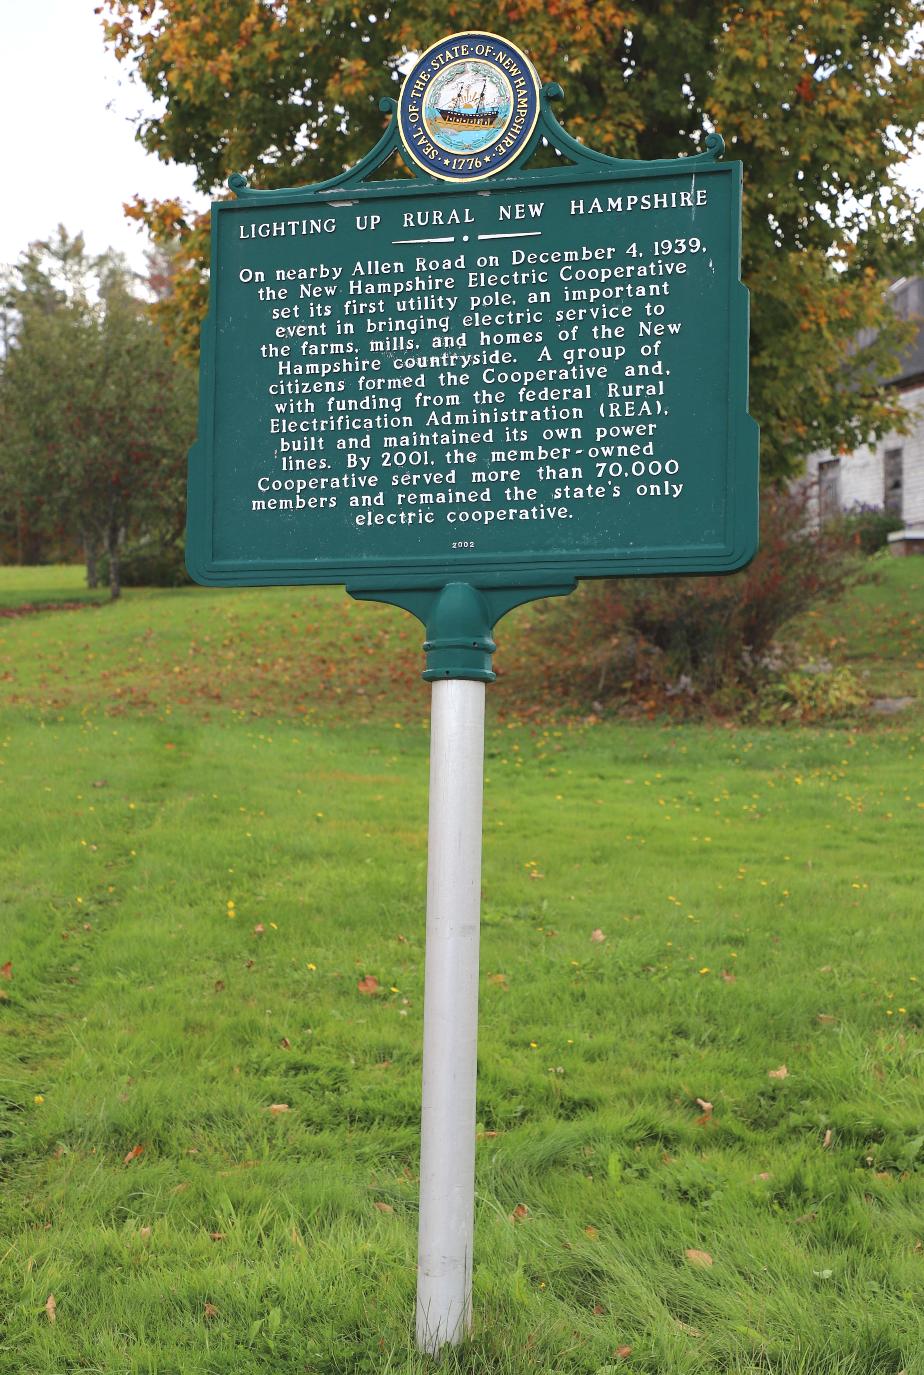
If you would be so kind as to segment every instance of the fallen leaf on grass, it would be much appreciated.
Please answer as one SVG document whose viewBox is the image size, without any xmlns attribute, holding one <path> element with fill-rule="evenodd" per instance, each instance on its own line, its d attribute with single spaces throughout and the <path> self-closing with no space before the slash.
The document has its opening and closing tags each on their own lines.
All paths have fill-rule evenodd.
<svg viewBox="0 0 924 1375">
<path fill-rule="evenodd" d="M 290 1111 L 290 1105 L 283 1103 L 278 1103 L 276 1104 L 271 1104 L 268 1110 L 271 1114 L 276 1115 L 286 1113 Z"/>
<path fill-rule="evenodd" d="M 529 1215 L 529 1210 L 525 1204 L 520 1203 L 515 1207 L 513 1211 L 509 1216 L 509 1220 L 515 1223 L 526 1219 Z"/>
<path fill-rule="evenodd" d="M 831 1025 L 836 1023 L 837 1019 L 834 1015 L 819 1013 L 816 1018 L 819 1023 L 823 1025 Z"/>
<path fill-rule="evenodd" d="M 123 1163 L 127 1165 L 142 1155 L 144 1151 L 144 1146 L 140 1144 L 136 1144 L 124 1157 Z"/>
<path fill-rule="evenodd" d="M 216 1306 L 207 1301 L 204 1305 L 203 1315 L 205 1320 L 211 1320 L 218 1316 L 219 1311 Z"/>
<path fill-rule="evenodd" d="M 139 1229 L 139 1236 L 147 1240 L 152 1234 L 152 1230 L 151 1226 L 144 1226 Z"/>
<path fill-rule="evenodd" d="M 713 1113 L 714 1107 L 710 1101 L 697 1097 L 695 1100 L 696 1104 L 701 1108 L 705 1117 L 709 1116 Z"/>
<path fill-rule="evenodd" d="M 598 1238 L 599 1233 L 598 1229 L 591 1225 L 589 1225 L 584 1228 L 585 1235 L 592 1239 Z"/>
<path fill-rule="evenodd" d="M 700 1338 L 703 1334 L 701 1330 L 684 1322 L 678 1318 L 674 1318 L 673 1320 L 678 1329 L 688 1335 Z"/>
<path fill-rule="evenodd" d="M 45 1306 L 45 1310 L 48 1322 L 53 1325 L 56 1321 L 56 1302 L 54 1294 L 49 1294 Z"/>
<path fill-rule="evenodd" d="M 288 1037 L 283 1036 L 280 1041 L 280 1047 L 287 1050 L 291 1048 L 291 1043 Z"/>
<path fill-rule="evenodd" d="M 627 1345 L 621 1345 L 616 1349 L 614 1353 L 617 1358 L 625 1360 L 632 1354 L 632 1347 Z"/>
<path fill-rule="evenodd" d="M 488 975 L 488 982 L 499 987 L 504 991 L 509 991 L 509 986 L 507 976 L 502 973 L 494 973 Z"/>
<path fill-rule="evenodd" d="M 216 1242 L 226 1240 L 226 1234 L 219 1231 L 214 1231 L 209 1233 L 210 1239 Z"/>
<path fill-rule="evenodd" d="M 723 981 L 729 984 L 735 983 L 738 977 L 732 972 L 723 969 L 721 972 L 721 977 Z"/>
<path fill-rule="evenodd" d="M 367 975 L 357 983 L 357 990 L 364 995 L 372 995 L 379 990 L 379 983 L 375 976 Z"/>
<path fill-rule="evenodd" d="M 688 1248 L 685 1253 L 687 1260 L 693 1265 L 704 1268 L 711 1267 L 714 1263 L 713 1258 L 710 1253 L 694 1248 Z"/>
<path fill-rule="evenodd" d="M 216 993 L 224 991 L 225 985 L 224 981 L 220 979 L 215 981 L 214 990 Z"/>
<path fill-rule="evenodd" d="M 373 1205 L 377 1210 L 383 1213 L 390 1214 L 394 1212 L 393 1206 L 381 1201 L 375 1201 Z"/>
<path fill-rule="evenodd" d="M 599 1316 L 604 1315 L 606 1311 L 604 1307 L 599 1304 L 594 1304 L 592 1311 L 595 1316 Z"/>
<path fill-rule="evenodd" d="M 787 1066 L 784 1064 L 777 1068 L 768 1071 L 768 1077 L 772 1079 L 782 1080 L 788 1077 L 789 1073 Z"/>
<path fill-rule="evenodd" d="M 265 931 L 265 926 L 261 923 L 257 923 L 253 929 L 253 935 L 262 935 Z"/>
<path fill-rule="evenodd" d="M 832 1140 L 832 1131 L 829 1127 L 825 1132 L 821 1148 L 826 1149 L 830 1147 Z"/>
<path fill-rule="evenodd" d="M 13 968 L 11 960 L 0 966 L 0 977 L 6 980 L 12 980 L 13 976 Z"/>
<path fill-rule="evenodd" d="M 99 779 L 92 782 L 91 786 L 98 789 L 103 788 L 108 786 L 108 779 Z"/>
<path fill-rule="evenodd" d="M 595 928 L 590 935 L 590 941 L 597 943 L 601 943 L 605 941 L 606 937 L 601 928 Z"/>
</svg>

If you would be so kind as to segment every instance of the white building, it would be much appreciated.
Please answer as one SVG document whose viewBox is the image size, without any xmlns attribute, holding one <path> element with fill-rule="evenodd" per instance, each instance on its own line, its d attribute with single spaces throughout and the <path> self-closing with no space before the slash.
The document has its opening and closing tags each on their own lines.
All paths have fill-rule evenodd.
<svg viewBox="0 0 924 1375">
<path fill-rule="evenodd" d="M 861 504 L 892 511 L 903 520 L 904 528 L 889 538 L 893 553 L 924 552 L 924 277 L 902 278 L 889 287 L 893 305 L 899 317 L 921 319 L 917 337 L 901 358 L 899 372 L 885 383 L 900 394 L 901 404 L 914 414 L 909 434 L 888 434 L 876 443 L 847 454 L 836 455 L 827 450 L 811 455 L 807 461 L 807 476 L 817 480 L 819 517 L 823 519 Z"/>
</svg>

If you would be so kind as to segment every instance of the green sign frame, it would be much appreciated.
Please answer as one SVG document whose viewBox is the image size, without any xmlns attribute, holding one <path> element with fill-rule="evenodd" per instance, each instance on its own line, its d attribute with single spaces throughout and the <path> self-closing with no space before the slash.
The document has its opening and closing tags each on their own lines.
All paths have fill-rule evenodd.
<svg viewBox="0 0 924 1375">
<path fill-rule="evenodd" d="M 557 122 L 550 103 L 563 95 L 560 85 L 541 86 L 537 125 L 513 165 L 499 175 L 462 186 L 430 174 L 405 154 L 413 180 L 369 180 L 390 157 L 404 149 L 394 100 L 379 102 L 391 119 L 376 147 L 354 167 L 322 183 L 283 190 L 256 191 L 238 174 L 229 179 L 237 199 L 213 202 L 210 304 L 202 329 L 199 429 L 189 462 L 187 565 L 193 580 L 208 586 L 345 584 L 352 596 L 393 602 L 417 614 L 429 628 L 427 677 L 490 677 L 491 627 L 511 607 L 533 598 L 570 592 L 577 578 L 730 573 L 746 565 L 756 552 L 758 524 L 758 428 L 748 413 L 748 292 L 740 280 L 741 163 L 720 161 L 725 144 L 715 132 L 706 138 L 704 151 L 690 157 L 641 161 L 609 157 L 577 143 Z M 242 347 L 254 335 L 242 304 L 242 243 L 260 250 L 267 265 L 280 262 L 255 226 L 272 222 L 307 225 L 333 208 L 348 205 L 357 225 L 401 214 L 424 223 L 471 227 L 471 234 L 406 236 L 417 247 L 406 250 L 456 258 L 464 240 L 523 239 L 522 262 L 536 239 L 561 255 L 576 243 L 576 230 L 565 209 L 620 206 L 634 197 L 636 205 L 655 207 L 638 234 L 673 247 L 700 242 L 691 232 L 703 223 L 715 244 L 702 263 L 687 336 L 669 347 L 686 349 L 671 385 L 673 441 L 682 445 L 686 473 L 705 475 L 678 515 L 670 511 L 670 482 L 657 509 L 633 495 L 641 524 L 618 539 L 606 525 L 604 502 L 585 506 L 565 538 L 520 530 L 521 518 L 490 547 L 438 548 L 427 530 L 384 530 L 353 549 L 342 531 L 323 550 L 307 550 L 288 516 L 254 536 L 252 454 L 257 438 L 247 431 L 253 369 Z M 538 232 L 484 233 L 486 205 L 514 207 L 542 195 L 551 217 Z M 598 214 L 589 262 L 607 261 L 607 214 Z M 369 233 L 346 242 L 337 221 L 340 253 L 380 253 Z M 694 208 L 682 217 L 658 210 L 695 185 Z M 526 166 L 542 141 L 559 155 L 558 165 L 530 169 Z M 642 309 L 661 310 L 658 303 L 623 307 L 636 329 Z M 642 320 L 646 340 L 670 327 Z M 583 323 L 571 337 L 590 341 L 593 327 Z M 301 248 L 303 262 L 317 246 L 307 238 Z M 510 208 L 506 227 L 522 212 Z"/>
</svg>

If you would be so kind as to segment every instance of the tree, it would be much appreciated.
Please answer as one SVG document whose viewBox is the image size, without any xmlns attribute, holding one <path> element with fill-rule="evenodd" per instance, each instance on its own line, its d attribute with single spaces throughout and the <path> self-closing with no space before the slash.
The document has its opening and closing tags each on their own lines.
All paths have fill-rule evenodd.
<svg viewBox="0 0 924 1375">
<path fill-rule="evenodd" d="M 244 172 L 263 188 L 320 180 L 365 153 L 381 130 L 378 97 L 397 92 L 402 58 L 460 26 L 503 32 L 530 52 L 543 77 L 565 86 L 564 116 L 571 132 L 592 146 L 620 156 L 651 158 L 697 151 L 705 132 L 717 127 L 746 169 L 743 276 L 752 292 L 752 411 L 761 424 L 765 475 L 778 479 L 798 470 L 806 453 L 824 447 L 850 449 L 905 422 L 896 397 L 878 386 L 909 332 L 885 303 L 885 284 L 900 272 L 918 270 L 924 250 L 924 225 L 896 175 L 924 116 L 924 44 L 910 32 L 918 15 L 916 0 L 782 0 L 772 5 L 687 0 L 476 0 L 461 11 L 411 0 L 371 14 L 352 3 L 263 0 L 102 0 L 106 41 L 159 102 L 158 113 L 139 122 L 138 137 L 157 156 L 193 165 L 201 191 L 218 189 L 231 172 Z M 129 211 L 147 223 L 157 239 L 180 238 L 177 290 L 162 309 L 171 330 L 193 352 L 206 294 L 208 218 L 189 216 L 179 202 L 135 203 Z"/>
<path fill-rule="evenodd" d="M 87 277 L 99 264 L 87 255 L 82 234 L 72 239 L 61 225 L 47 241 L 37 241 L 27 246 L 18 263 L 0 273 L 0 359 L 5 360 L 16 343 L 25 314 L 46 317 L 85 292 Z M 54 512 L 40 491 L 31 491 L 30 474 L 19 471 L 10 447 L 10 436 L 7 431 L 0 442 L 0 527 L 5 548 L 14 550 L 15 562 L 26 564 L 42 562 L 49 548 L 58 547 L 68 538 Z M 87 568 L 96 566 L 92 560 Z"/>
<path fill-rule="evenodd" d="M 20 502 L 32 519 L 50 523 L 84 546 L 89 585 L 95 585 L 97 559 L 103 550 L 108 558 L 110 596 L 121 595 L 120 564 L 126 536 L 143 532 L 162 541 L 176 540 L 182 522 L 186 449 L 192 437 L 193 389 L 189 368 L 178 364 L 143 303 L 132 294 L 130 274 L 118 257 L 87 258 L 81 236 L 71 240 L 61 228 L 55 241 L 31 245 L 13 273 L 7 294 L 15 309 L 15 325 L 0 380 L 0 409 L 4 434 L 0 475 L 7 502 Z"/>
</svg>

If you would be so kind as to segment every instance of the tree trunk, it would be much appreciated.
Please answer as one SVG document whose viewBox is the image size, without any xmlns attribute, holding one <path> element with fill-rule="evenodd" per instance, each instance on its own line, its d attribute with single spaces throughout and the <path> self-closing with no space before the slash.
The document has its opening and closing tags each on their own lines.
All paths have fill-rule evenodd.
<svg viewBox="0 0 924 1375">
<path fill-rule="evenodd" d="M 16 531 L 17 549 L 16 562 L 21 565 L 40 565 L 45 554 L 45 539 L 43 534 L 30 525 L 29 514 L 24 503 L 19 503 L 17 510 L 17 524 Z"/>
<path fill-rule="evenodd" d="M 109 567 L 109 580 L 110 598 L 113 602 L 121 596 L 120 566 L 121 532 L 117 526 L 111 526 L 107 533 L 106 545 Z"/>
<path fill-rule="evenodd" d="M 98 557 L 98 548 L 94 540 L 83 539 L 85 560 L 87 588 L 96 589 L 99 585 L 99 578 L 97 561 Z"/>
</svg>

